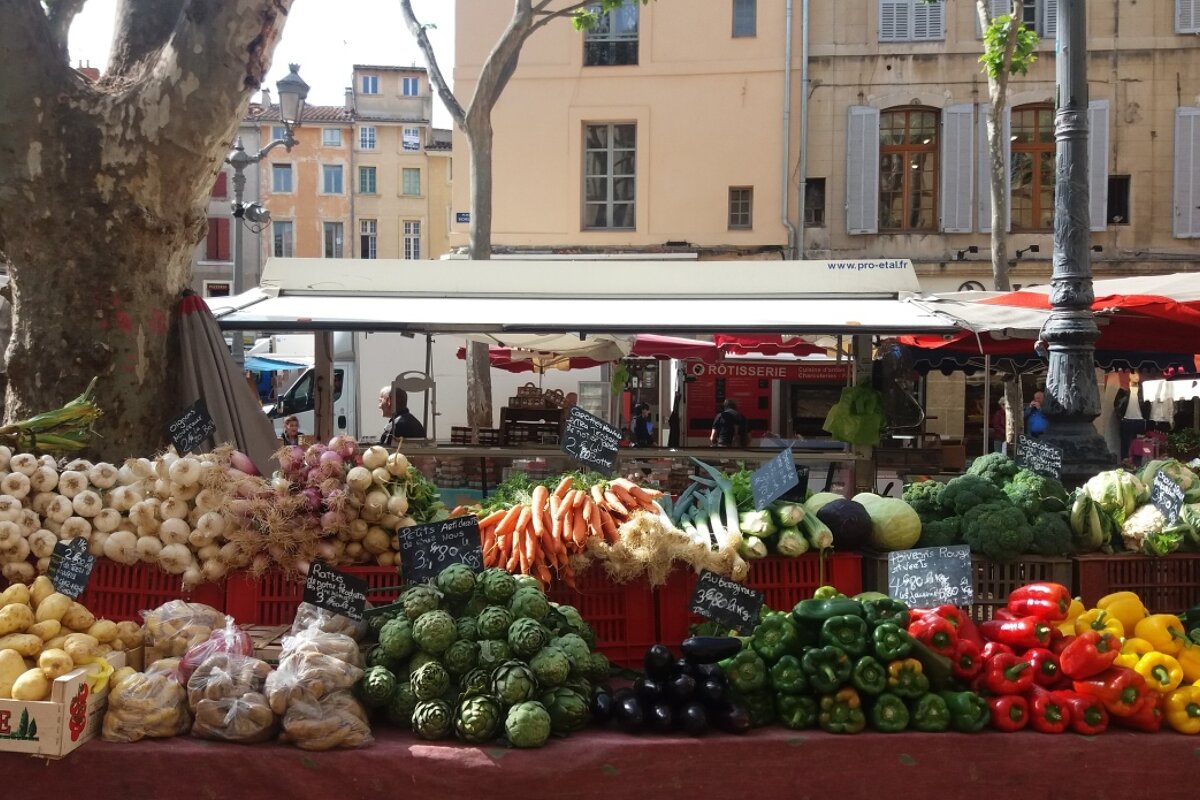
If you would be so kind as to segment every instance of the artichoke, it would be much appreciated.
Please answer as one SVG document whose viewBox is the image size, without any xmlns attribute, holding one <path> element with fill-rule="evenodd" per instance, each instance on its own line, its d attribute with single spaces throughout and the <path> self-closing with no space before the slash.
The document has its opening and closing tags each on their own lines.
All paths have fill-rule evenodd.
<svg viewBox="0 0 1200 800">
<path fill-rule="evenodd" d="M 557 626 L 554 631 L 558 635 L 564 635 L 568 633 L 575 633 L 585 640 L 590 649 L 595 647 L 595 632 L 574 606 L 563 604 L 551 604 L 552 607 L 559 612 L 566 624 Z"/>
<path fill-rule="evenodd" d="M 513 660 L 506 662 L 495 670 L 492 680 L 492 693 L 506 708 L 530 700 L 536 696 L 537 688 L 536 677 L 530 668 L 522 662 Z"/>
<path fill-rule="evenodd" d="M 570 661 L 562 650 L 551 645 L 543 648 L 530 659 L 529 666 L 533 672 L 539 684 L 543 687 L 557 687 L 569 678 L 571 667 Z"/>
<path fill-rule="evenodd" d="M 432 661 L 423 665 L 412 674 L 411 679 L 412 691 L 418 700 L 426 701 L 441 697 L 449 689 L 451 682 L 450 675 L 444 666 L 438 662 Z"/>
<path fill-rule="evenodd" d="M 474 614 L 469 616 L 463 616 L 456 620 L 456 629 L 459 640 L 473 641 L 477 641 L 479 638 L 476 621 Z"/>
<path fill-rule="evenodd" d="M 411 728 L 413 712 L 418 701 L 409 682 L 398 683 L 386 710 L 386 717 L 392 724 L 402 728 Z"/>
<path fill-rule="evenodd" d="M 478 666 L 491 672 L 512 658 L 511 650 L 506 641 L 484 640 L 479 643 Z"/>
<path fill-rule="evenodd" d="M 368 651 L 365 658 L 365 667 L 369 668 L 377 666 L 385 667 L 395 675 L 399 675 L 404 673 L 405 659 L 396 660 L 391 658 L 386 654 L 381 645 L 378 644 L 371 647 Z"/>
<path fill-rule="evenodd" d="M 446 738 L 453 728 L 454 716 L 450 706 L 442 700 L 429 700 L 416 703 L 411 720 L 414 732 L 421 738 L 428 740 L 438 740 Z"/>
<path fill-rule="evenodd" d="M 364 705 L 370 708 L 382 708 L 387 706 L 391 701 L 397 685 L 396 677 L 384 666 L 374 666 L 365 671 L 356 686 L 358 696 Z"/>
<path fill-rule="evenodd" d="M 608 659 L 603 653 L 597 652 L 591 653 L 588 665 L 584 666 L 582 670 L 586 678 L 593 682 L 600 683 L 607 681 L 611 673 L 611 665 Z"/>
<path fill-rule="evenodd" d="M 442 655 L 441 661 L 452 676 L 461 676 L 475 668 L 478 664 L 479 644 L 472 641 L 460 639 L 452 644 Z"/>
<path fill-rule="evenodd" d="M 507 639 L 510 648 L 515 655 L 522 659 L 528 659 L 532 657 L 546 645 L 550 638 L 549 632 L 540 623 L 528 618 L 521 618 L 514 621 L 508 630 Z"/>
<path fill-rule="evenodd" d="M 560 687 L 543 694 L 539 700 L 550 715 L 552 733 L 563 735 L 582 729 L 587 725 L 590 719 L 590 705 L 587 699 L 572 690 Z"/>
<path fill-rule="evenodd" d="M 480 591 L 477 584 L 476 590 L 466 602 L 463 607 L 460 617 L 477 617 L 490 603 L 486 596 Z"/>
<path fill-rule="evenodd" d="M 566 688 L 584 697 L 591 698 L 593 690 L 593 684 L 585 678 L 581 677 L 572 677 L 563 683 L 561 688 Z"/>
<path fill-rule="evenodd" d="M 509 742 L 516 748 L 532 748 L 544 746 L 551 732 L 551 718 L 545 707 L 536 702 L 522 702 L 510 707 L 505 722 L 505 732 Z"/>
<path fill-rule="evenodd" d="M 435 582 L 438 589 L 447 596 L 453 598 L 468 598 L 474 590 L 476 581 L 475 574 L 471 568 L 464 564 L 452 564 L 441 571 L 438 575 Z"/>
<path fill-rule="evenodd" d="M 543 586 L 540 581 L 531 575 L 520 574 L 514 576 L 516 587 L 518 591 L 523 588 L 532 588 L 541 591 Z"/>
<path fill-rule="evenodd" d="M 493 567 L 483 571 L 477 578 L 477 585 L 490 603 L 499 604 L 507 604 L 517 589 L 517 581 L 511 574 L 500 568 Z"/>
<path fill-rule="evenodd" d="M 540 622 L 545 619 L 550 610 L 549 603 L 541 590 L 533 587 L 523 587 L 516 591 L 509 603 L 509 609 L 515 618 L 527 618 Z"/>
<path fill-rule="evenodd" d="M 503 716 L 503 710 L 500 705 L 494 698 L 480 695 L 470 697 L 463 701 L 458 710 L 455 720 L 455 732 L 460 740 L 470 743 L 483 743 L 496 738 Z"/>
<path fill-rule="evenodd" d="M 424 614 L 439 608 L 441 597 L 439 592 L 431 586 L 422 584 L 408 587 L 402 594 L 399 600 L 403 605 L 405 617 L 410 620 L 415 620 Z"/>
<path fill-rule="evenodd" d="M 513 621 L 513 616 L 508 609 L 498 606 L 488 606 L 478 616 L 476 620 L 476 626 L 479 639 L 484 640 L 506 640 L 508 631 Z"/>
<path fill-rule="evenodd" d="M 436 656 L 417 650 L 409 659 L 407 665 L 407 672 L 411 680 L 411 676 L 420 668 L 426 664 L 439 661 Z"/>
<path fill-rule="evenodd" d="M 551 644 L 563 651 L 571 663 L 572 675 L 585 675 L 590 669 L 591 652 L 584 640 L 578 634 L 568 634 L 551 640 Z"/>
<path fill-rule="evenodd" d="M 460 679 L 459 684 L 463 696 L 468 697 L 490 693 L 492 670 L 477 668 L 468 672 Z"/>
<path fill-rule="evenodd" d="M 431 654 L 438 655 L 446 651 L 457 638 L 457 628 L 453 619 L 446 611 L 434 610 L 421 615 L 413 624 L 412 629 L 413 640 L 421 650 Z"/>
<path fill-rule="evenodd" d="M 384 625 L 379 634 L 379 644 L 388 658 L 398 661 L 408 658 L 416 648 L 413 637 L 413 623 L 406 617 L 401 617 L 390 621 Z"/>
<path fill-rule="evenodd" d="M 398 616 L 398 611 L 375 614 L 368 618 L 368 629 L 371 636 L 377 639 L 383 627 L 390 621 Z"/>
</svg>

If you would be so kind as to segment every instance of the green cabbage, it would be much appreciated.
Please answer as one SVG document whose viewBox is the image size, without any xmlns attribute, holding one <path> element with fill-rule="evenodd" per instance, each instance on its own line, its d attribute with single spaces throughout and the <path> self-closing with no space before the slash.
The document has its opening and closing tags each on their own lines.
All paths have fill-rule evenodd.
<svg viewBox="0 0 1200 800">
<path fill-rule="evenodd" d="M 863 493 L 851 498 L 865 507 L 872 520 L 872 529 L 870 539 L 871 546 L 878 550 L 886 551 L 910 549 L 917 543 L 921 534 L 921 519 L 908 503 L 899 498 L 882 497 L 871 493 Z"/>
</svg>

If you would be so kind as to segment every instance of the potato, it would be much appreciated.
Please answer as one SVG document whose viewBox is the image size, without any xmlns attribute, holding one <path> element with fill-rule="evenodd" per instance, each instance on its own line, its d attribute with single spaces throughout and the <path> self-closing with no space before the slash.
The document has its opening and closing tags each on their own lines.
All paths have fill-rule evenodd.
<svg viewBox="0 0 1200 800">
<path fill-rule="evenodd" d="M 72 602 L 69 608 L 61 618 L 63 626 L 77 632 L 86 632 L 97 622 L 96 617 L 84 606 L 76 602 Z"/>
<path fill-rule="evenodd" d="M 48 641 L 60 635 L 61 629 L 61 623 L 54 620 L 46 620 L 46 621 L 34 624 L 27 628 L 25 632 L 30 634 L 39 636 L 44 641 Z"/>
<path fill-rule="evenodd" d="M 36 621 L 40 622 L 50 619 L 61 622 L 68 611 L 72 606 L 73 602 L 69 597 L 60 593 L 54 593 L 42 599 L 36 609 Z"/>
<path fill-rule="evenodd" d="M 63 648 L 76 665 L 90 664 L 97 660 L 102 655 L 99 642 L 93 637 L 84 633 L 73 633 L 67 636 Z"/>
<path fill-rule="evenodd" d="M 95 638 L 101 643 L 111 643 L 118 635 L 118 629 L 116 623 L 109 620 L 105 620 L 101 619 L 96 621 L 86 632 Z"/>
<path fill-rule="evenodd" d="M 58 649 L 44 650 L 38 658 L 38 666 L 45 674 L 48 680 L 53 680 L 72 671 L 75 666 L 71 658 L 65 651 Z"/>
<path fill-rule="evenodd" d="M 29 588 L 32 604 L 35 609 L 45 598 L 57 593 L 49 577 L 45 575 L 41 575 L 37 577 Z"/>
<path fill-rule="evenodd" d="M 33 657 L 37 656 L 43 648 L 43 642 L 41 638 L 35 635 L 22 633 L 14 633 L 0 638 L 0 650 L 9 649 L 16 650 L 21 656 Z"/>
<path fill-rule="evenodd" d="M 110 680 L 110 686 L 115 690 L 119 685 L 123 681 L 130 677 L 139 673 L 131 667 L 125 666 L 115 671 Z"/>
<path fill-rule="evenodd" d="M 127 649 L 124 643 L 120 638 L 116 638 L 111 642 L 106 644 L 110 647 L 112 651 L 118 651 L 123 652 L 127 650 Z"/>
<path fill-rule="evenodd" d="M 49 698 L 51 687 L 51 682 L 41 668 L 35 668 L 26 671 L 19 676 L 12 686 L 12 698 L 16 700 L 35 701 L 42 701 Z"/>
<path fill-rule="evenodd" d="M 20 654 L 13 649 L 0 650 L 0 698 L 6 699 L 11 698 L 12 686 L 20 676 L 24 673 L 26 668 L 24 660 Z"/>
<path fill-rule="evenodd" d="M 112 652 L 112 646 L 107 643 L 102 643 L 98 645 L 97 650 L 98 655 L 101 657 L 105 656 Z"/>
<path fill-rule="evenodd" d="M 34 612 L 29 606 L 21 604 L 9 604 L 0 609 L 0 636 L 23 631 L 35 623 Z"/>
<path fill-rule="evenodd" d="M 142 646 L 144 641 L 144 634 L 142 628 L 138 623 L 131 621 L 122 621 L 117 623 L 118 636 L 125 646 L 125 649 L 130 650 Z"/>
<path fill-rule="evenodd" d="M 66 638 L 69 632 L 64 632 L 60 629 L 60 634 L 46 641 L 44 645 L 44 649 L 62 649 L 65 644 Z"/>
<path fill-rule="evenodd" d="M 2 592 L 0 592 L 0 607 L 15 604 L 31 605 L 31 595 L 28 587 L 20 583 L 14 583 Z"/>
</svg>

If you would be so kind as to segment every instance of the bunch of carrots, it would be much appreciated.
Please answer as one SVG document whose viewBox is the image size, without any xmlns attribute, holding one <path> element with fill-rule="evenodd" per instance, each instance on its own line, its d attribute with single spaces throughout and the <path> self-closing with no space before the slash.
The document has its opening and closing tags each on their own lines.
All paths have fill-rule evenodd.
<svg viewBox="0 0 1200 800">
<path fill-rule="evenodd" d="M 485 567 L 502 567 L 510 572 L 531 575 L 547 585 L 556 573 L 568 586 L 574 588 L 574 571 L 570 563 L 570 556 L 585 551 L 589 538 L 596 537 L 611 544 L 618 540 L 618 528 L 636 511 L 643 510 L 658 514 L 662 512 L 656 501 L 662 492 L 642 487 L 631 481 L 621 478 L 595 484 L 583 489 L 573 487 L 573 476 L 565 476 L 553 491 L 541 484 L 533 486 L 529 503 L 519 503 L 507 509 L 498 509 L 479 520 Z"/>
</svg>

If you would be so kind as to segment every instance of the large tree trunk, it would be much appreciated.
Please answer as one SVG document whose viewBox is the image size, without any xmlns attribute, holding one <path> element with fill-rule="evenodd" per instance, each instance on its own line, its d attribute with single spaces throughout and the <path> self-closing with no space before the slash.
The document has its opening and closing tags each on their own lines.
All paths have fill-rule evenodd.
<svg viewBox="0 0 1200 800">
<path fill-rule="evenodd" d="M 8 54 L 0 68 L 0 102 L 9 123 L 0 128 L 0 250 L 12 260 L 13 334 L 7 351 L 9 387 L 6 410 L 10 420 L 55 407 L 79 394 L 93 376 L 99 376 L 96 401 L 102 410 L 91 454 L 111 460 L 153 453 L 165 443 L 165 420 L 178 412 L 174 305 L 189 281 L 191 250 L 205 233 L 204 203 L 249 96 L 264 77 L 291 0 L 192 0 L 154 5 L 159 0 L 124 0 L 119 16 L 123 26 L 115 37 L 126 44 L 105 81 L 95 87 L 72 70 L 58 41 L 62 35 L 35 0 L 0 0 L 0 48 Z M 174 12 L 173 24 L 164 24 L 160 15 Z"/>
<path fill-rule="evenodd" d="M 476 113 L 473 106 L 472 113 L 467 116 L 465 129 L 471 153 L 470 188 L 471 218 L 469 254 L 472 259 L 486 260 L 491 258 L 492 208 L 492 157 L 493 135 L 490 119 L 490 110 L 484 113 Z M 473 431 L 493 425 L 493 408 L 489 344 L 482 342 L 472 342 L 467 351 L 467 401 L 468 423 Z"/>
</svg>

